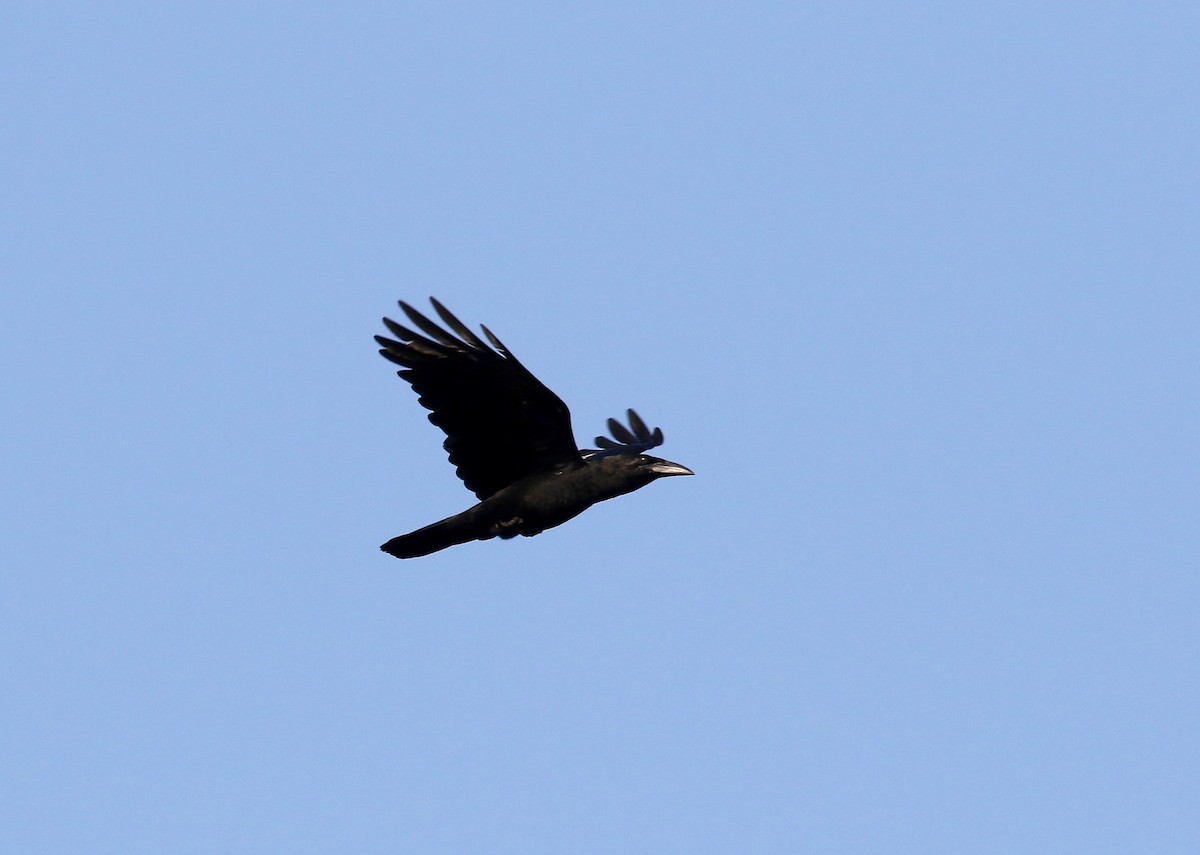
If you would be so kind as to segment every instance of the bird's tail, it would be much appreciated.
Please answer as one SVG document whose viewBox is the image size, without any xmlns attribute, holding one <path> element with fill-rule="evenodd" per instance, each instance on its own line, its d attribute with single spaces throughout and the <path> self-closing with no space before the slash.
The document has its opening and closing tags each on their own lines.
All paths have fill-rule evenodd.
<svg viewBox="0 0 1200 855">
<path fill-rule="evenodd" d="M 401 559 L 419 557 L 456 545 L 476 539 L 478 535 L 462 513 L 439 521 L 404 535 L 393 538 L 380 546 L 381 550 Z"/>
</svg>

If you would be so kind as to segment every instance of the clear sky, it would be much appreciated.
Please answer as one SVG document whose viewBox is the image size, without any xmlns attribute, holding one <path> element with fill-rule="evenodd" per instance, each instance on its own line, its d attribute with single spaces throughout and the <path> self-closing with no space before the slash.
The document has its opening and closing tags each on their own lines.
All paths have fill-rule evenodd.
<svg viewBox="0 0 1200 855">
<path fill-rule="evenodd" d="M 3 360 L 0 851 L 15 853 L 1189 853 L 1200 851 L 1200 394 L 1200 8 L 1194 3 L 351 3 L 19 3 L 0 14 L 0 356 Z M 662 453 L 698 474 L 659 482 L 535 538 L 470 544 L 407 563 L 378 552 L 378 543 L 470 505 L 419 405 L 370 340 L 399 298 L 421 304 L 433 293 L 470 324 L 485 323 L 571 407 L 581 444 L 630 405 L 667 433 Z"/>
</svg>

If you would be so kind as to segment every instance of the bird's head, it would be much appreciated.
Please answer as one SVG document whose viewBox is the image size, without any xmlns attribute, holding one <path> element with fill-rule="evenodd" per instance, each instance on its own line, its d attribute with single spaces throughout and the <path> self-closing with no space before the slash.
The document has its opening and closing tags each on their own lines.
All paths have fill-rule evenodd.
<svg viewBox="0 0 1200 855">
<path fill-rule="evenodd" d="M 650 430 L 636 412 L 631 409 L 627 413 L 631 426 L 627 428 L 615 419 L 608 419 L 608 425 L 615 439 L 600 436 L 596 437 L 597 448 L 583 451 L 583 458 L 591 465 L 594 472 L 600 473 L 615 486 L 611 495 L 617 495 L 637 489 L 659 478 L 677 475 L 693 475 L 692 470 L 680 464 L 642 453 L 663 443 L 663 434 L 661 429 Z"/>
<path fill-rule="evenodd" d="M 594 482 L 598 500 L 610 498 L 634 491 L 660 478 L 676 475 L 693 475 L 693 471 L 680 464 L 648 455 L 632 453 L 606 454 L 588 461 Z"/>
</svg>

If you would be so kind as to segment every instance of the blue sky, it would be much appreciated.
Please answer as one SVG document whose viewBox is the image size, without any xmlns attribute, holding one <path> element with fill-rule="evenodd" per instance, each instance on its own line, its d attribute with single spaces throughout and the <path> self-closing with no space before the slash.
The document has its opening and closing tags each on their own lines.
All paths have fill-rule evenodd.
<svg viewBox="0 0 1200 855">
<path fill-rule="evenodd" d="M 1200 12 L 1186 3 L 610 3 L 48 4 L 10 5 L 0 27 L 0 225 L 3 537 L 0 849 L 24 853 L 1196 852 L 1200 842 L 1199 454 Z M 476 543 L 403 564 L 377 551 L 378 543 L 470 504 L 412 394 L 374 350 L 380 316 L 434 293 L 470 324 L 485 323 L 571 406 L 581 444 L 630 405 L 667 433 L 663 454 L 698 473 L 657 483 L 533 539 Z"/>
</svg>

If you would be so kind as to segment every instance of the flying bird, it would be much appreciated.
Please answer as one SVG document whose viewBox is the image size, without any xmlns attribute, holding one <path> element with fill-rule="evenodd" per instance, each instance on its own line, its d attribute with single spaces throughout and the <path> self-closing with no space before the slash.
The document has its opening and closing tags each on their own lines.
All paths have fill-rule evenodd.
<svg viewBox="0 0 1200 855">
<path fill-rule="evenodd" d="M 574 438 L 569 410 L 562 400 L 528 371 L 486 326 L 481 327 L 486 343 L 434 298 L 429 299 L 447 330 L 402 301 L 398 304 L 417 332 L 386 317 L 382 320 L 395 339 L 376 335 L 382 356 L 401 367 L 397 374 L 410 384 L 429 413 L 428 419 L 445 433 L 444 447 L 463 484 L 478 497 L 478 503 L 463 512 L 387 541 L 379 548 L 398 558 L 414 558 L 469 541 L 534 535 L 572 519 L 597 502 L 634 491 L 661 477 L 694 474 L 688 467 L 643 453 L 664 443 L 661 429 L 650 430 L 634 410 L 627 410 L 628 427 L 611 417 L 607 422 L 612 438 L 595 437 L 596 449 L 578 449 Z"/>
</svg>

